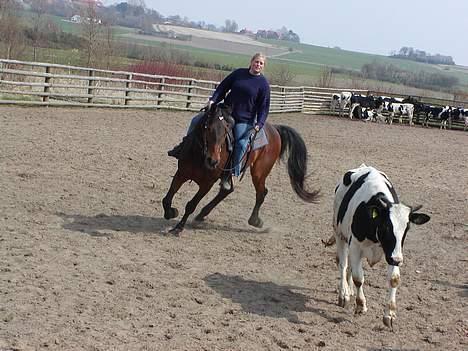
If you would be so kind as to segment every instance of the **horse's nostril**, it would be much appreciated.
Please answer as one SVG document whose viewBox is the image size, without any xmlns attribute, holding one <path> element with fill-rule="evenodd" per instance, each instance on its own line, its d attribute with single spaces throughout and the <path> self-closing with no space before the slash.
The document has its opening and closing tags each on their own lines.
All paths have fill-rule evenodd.
<svg viewBox="0 0 468 351">
<path fill-rule="evenodd" d="M 208 165 L 211 167 L 215 167 L 217 165 L 218 161 L 210 157 L 208 157 L 207 160 Z"/>
</svg>

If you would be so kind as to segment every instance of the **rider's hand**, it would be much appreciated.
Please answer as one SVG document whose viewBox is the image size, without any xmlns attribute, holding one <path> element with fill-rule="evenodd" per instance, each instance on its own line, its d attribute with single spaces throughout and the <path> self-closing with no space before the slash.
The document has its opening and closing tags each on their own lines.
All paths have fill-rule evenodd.
<svg viewBox="0 0 468 351">
<path fill-rule="evenodd" d="M 260 128 L 261 129 L 259 125 L 257 123 L 254 128 L 256 132 L 259 132 Z"/>
<path fill-rule="evenodd" d="M 206 110 L 210 110 L 211 107 L 214 102 L 212 100 L 208 100 L 207 104 L 205 106 Z"/>
</svg>

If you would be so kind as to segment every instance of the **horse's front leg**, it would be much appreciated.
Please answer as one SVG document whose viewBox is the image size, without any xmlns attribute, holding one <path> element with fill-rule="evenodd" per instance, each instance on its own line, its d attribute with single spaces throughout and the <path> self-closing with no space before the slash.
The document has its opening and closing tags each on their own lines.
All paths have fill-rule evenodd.
<svg viewBox="0 0 468 351">
<path fill-rule="evenodd" d="M 206 216 L 208 216 L 215 207 L 230 194 L 234 191 L 234 189 L 232 185 L 230 190 L 226 190 L 221 188 L 217 195 L 204 207 L 196 217 L 195 220 L 198 221 L 203 221 Z"/>
<path fill-rule="evenodd" d="M 211 184 L 201 187 L 201 185 L 198 191 L 190 201 L 186 204 L 185 209 L 184 215 L 180 221 L 174 228 L 170 230 L 170 234 L 171 233 L 178 236 L 185 226 L 187 220 L 190 215 L 195 211 L 196 207 L 201 200 L 210 190 L 214 183 Z"/>
<path fill-rule="evenodd" d="M 172 207 L 172 202 L 174 196 L 180 188 L 187 180 L 187 178 L 182 176 L 182 175 L 178 170 L 174 176 L 167 194 L 163 199 L 162 203 L 164 211 L 164 219 L 170 219 L 175 218 L 179 215 L 177 208 Z"/>
</svg>

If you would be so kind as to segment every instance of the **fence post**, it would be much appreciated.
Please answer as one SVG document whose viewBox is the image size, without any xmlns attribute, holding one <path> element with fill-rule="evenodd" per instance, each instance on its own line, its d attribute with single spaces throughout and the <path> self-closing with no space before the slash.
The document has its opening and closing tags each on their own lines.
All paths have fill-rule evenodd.
<svg viewBox="0 0 468 351">
<path fill-rule="evenodd" d="M 129 91 L 132 78 L 133 78 L 133 75 L 131 73 L 127 75 L 127 80 L 125 86 L 125 94 L 124 105 L 128 105 L 130 100 L 130 91 Z"/>
<path fill-rule="evenodd" d="M 301 111 L 299 112 L 304 113 L 305 99 L 305 89 L 302 85 L 301 90 L 302 96 L 301 107 Z"/>
<path fill-rule="evenodd" d="M 47 75 L 45 78 L 44 83 L 44 88 L 43 92 L 44 92 L 43 98 L 43 102 L 48 102 L 49 100 L 50 86 L 49 86 L 51 78 L 51 77 L 48 76 L 49 73 L 50 75 L 50 66 L 46 66 L 45 72 Z M 47 105 L 48 107 L 48 104 Z"/>
<path fill-rule="evenodd" d="M 189 109 L 191 105 L 191 94 L 193 89 L 194 81 L 195 80 L 191 80 L 190 82 L 189 80 L 189 86 L 187 92 L 188 93 L 187 98 L 186 109 Z"/>
<path fill-rule="evenodd" d="M 280 89 L 281 95 L 281 99 L 282 97 L 281 101 L 280 110 L 284 110 L 286 106 L 286 89 L 283 85 Z"/>
<path fill-rule="evenodd" d="M 157 104 L 158 106 L 161 105 L 161 100 L 163 96 L 163 92 L 165 89 L 165 77 L 161 77 L 159 87 L 159 92 L 157 98 Z"/>
<path fill-rule="evenodd" d="M 88 88 L 87 93 L 88 95 L 93 95 L 94 91 L 93 87 L 95 84 L 95 83 L 94 79 L 89 79 L 88 82 Z M 88 72 L 88 77 L 92 78 L 95 74 L 95 71 L 91 69 Z M 88 104 L 92 104 L 93 102 L 93 98 L 92 96 L 88 96 L 88 98 L 87 100 Z"/>
</svg>

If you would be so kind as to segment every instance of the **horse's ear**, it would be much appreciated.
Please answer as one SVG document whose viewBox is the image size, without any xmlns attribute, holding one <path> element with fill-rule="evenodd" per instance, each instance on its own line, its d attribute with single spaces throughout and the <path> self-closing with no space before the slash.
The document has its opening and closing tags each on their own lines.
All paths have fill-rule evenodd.
<svg viewBox="0 0 468 351">
<path fill-rule="evenodd" d="M 232 114 L 232 110 L 231 106 L 227 105 L 223 103 L 221 103 L 217 106 L 219 107 L 224 118 L 228 123 L 230 126 L 231 128 L 235 123 L 235 122 L 231 114 Z"/>
</svg>

